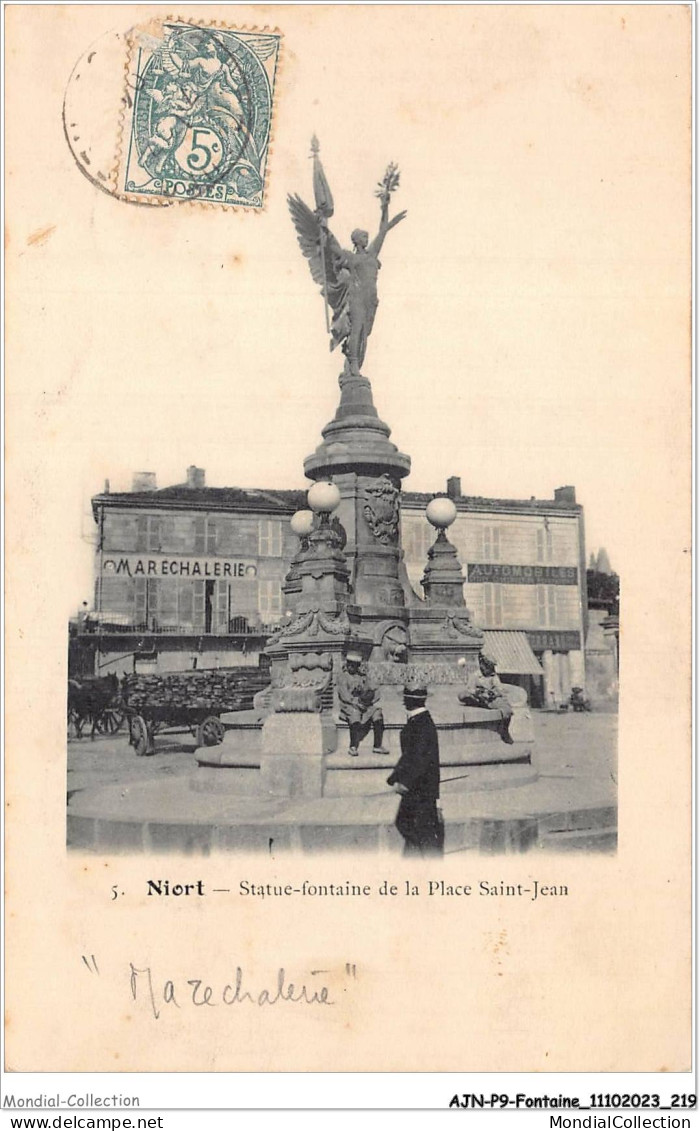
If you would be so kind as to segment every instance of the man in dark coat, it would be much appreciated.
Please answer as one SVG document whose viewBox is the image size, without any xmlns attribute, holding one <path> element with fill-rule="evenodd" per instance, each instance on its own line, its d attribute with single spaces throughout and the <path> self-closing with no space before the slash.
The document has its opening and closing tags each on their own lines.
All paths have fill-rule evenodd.
<svg viewBox="0 0 700 1131">
<path fill-rule="evenodd" d="M 438 738 L 434 722 L 426 706 L 427 692 L 426 688 L 406 687 L 404 691 L 404 703 L 408 718 L 400 734 L 401 758 L 387 781 L 401 796 L 395 824 L 405 842 L 404 855 L 442 854 L 444 835 L 442 820 L 437 807 L 440 779 Z"/>
</svg>

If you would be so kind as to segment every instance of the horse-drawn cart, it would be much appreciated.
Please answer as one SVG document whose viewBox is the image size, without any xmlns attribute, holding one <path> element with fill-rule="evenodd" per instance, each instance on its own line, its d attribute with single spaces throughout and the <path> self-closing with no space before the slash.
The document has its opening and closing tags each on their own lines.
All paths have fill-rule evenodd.
<svg viewBox="0 0 700 1131">
<path fill-rule="evenodd" d="M 259 680 L 254 680 L 252 688 L 249 669 L 236 668 L 179 672 L 156 675 L 126 675 L 122 682 L 122 698 L 129 723 L 129 740 L 138 756 L 155 753 L 154 738 L 158 733 L 191 734 L 196 738 L 198 746 L 215 746 L 223 741 L 225 728 L 220 715 L 249 707 L 253 691 L 258 689 Z"/>
<path fill-rule="evenodd" d="M 124 721 L 124 712 L 118 678 L 113 674 L 105 677 L 95 677 L 79 679 L 71 678 L 68 682 L 67 716 L 69 737 L 72 733 L 78 739 L 82 738 L 83 728 L 88 724 L 91 728 L 90 738 L 94 740 L 96 735 L 111 735 L 117 733 Z"/>
</svg>

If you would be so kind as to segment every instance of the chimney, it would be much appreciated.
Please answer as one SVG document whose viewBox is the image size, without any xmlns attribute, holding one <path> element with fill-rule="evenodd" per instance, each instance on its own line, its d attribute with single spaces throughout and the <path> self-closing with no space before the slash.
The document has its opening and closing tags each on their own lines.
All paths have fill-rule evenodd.
<svg viewBox="0 0 700 1131">
<path fill-rule="evenodd" d="M 205 486 L 205 469 L 199 468 L 193 465 L 190 465 L 187 470 L 187 487 L 193 489 L 203 489 Z"/>
<path fill-rule="evenodd" d="M 576 504 L 576 493 L 575 486 L 568 485 L 557 488 L 554 491 L 554 501 L 561 502 Z"/>
<path fill-rule="evenodd" d="M 136 472 L 133 474 L 132 487 L 132 492 L 145 492 L 156 491 L 157 487 L 156 477 L 156 473 L 143 471 L 145 472 Z"/>
<path fill-rule="evenodd" d="M 446 489 L 447 495 L 452 500 L 458 499 L 461 495 L 461 477 L 453 476 L 447 479 Z"/>
<path fill-rule="evenodd" d="M 104 482 L 104 494 L 109 494 L 110 492 L 110 481 L 107 477 Z"/>
</svg>

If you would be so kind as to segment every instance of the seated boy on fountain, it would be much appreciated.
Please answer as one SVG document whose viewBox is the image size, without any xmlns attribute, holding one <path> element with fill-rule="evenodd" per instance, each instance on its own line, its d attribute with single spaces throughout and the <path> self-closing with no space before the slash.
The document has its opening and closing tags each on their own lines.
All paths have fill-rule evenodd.
<svg viewBox="0 0 700 1131">
<path fill-rule="evenodd" d="M 346 654 L 344 667 L 339 676 L 337 687 L 342 717 L 347 721 L 350 733 L 350 742 L 349 755 L 356 758 L 359 754 L 359 745 L 372 729 L 374 739 L 373 754 L 388 754 L 389 750 L 382 745 L 384 730 L 384 721 L 380 703 L 380 692 L 378 687 L 363 668 L 363 657 L 359 652 L 350 651 Z"/>
<path fill-rule="evenodd" d="M 465 705 L 483 708 L 500 712 L 501 716 L 498 726 L 498 733 L 505 743 L 512 744 L 513 740 L 509 732 L 509 726 L 513 713 L 513 708 L 506 695 L 506 691 L 496 672 L 496 663 L 492 656 L 482 650 L 478 658 L 480 673 L 471 678 L 465 691 L 458 696 L 460 702 Z"/>
</svg>

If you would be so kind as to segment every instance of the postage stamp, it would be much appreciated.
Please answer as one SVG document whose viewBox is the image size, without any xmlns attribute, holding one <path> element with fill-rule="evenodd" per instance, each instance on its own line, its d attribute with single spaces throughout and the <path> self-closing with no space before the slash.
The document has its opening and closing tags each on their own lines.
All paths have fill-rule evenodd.
<svg viewBox="0 0 700 1131">
<path fill-rule="evenodd" d="M 231 30 L 223 27 L 166 21 L 132 33 L 117 189 L 131 199 L 153 202 L 188 201 L 259 209 L 263 208 L 281 35 L 278 31 Z"/>
</svg>

